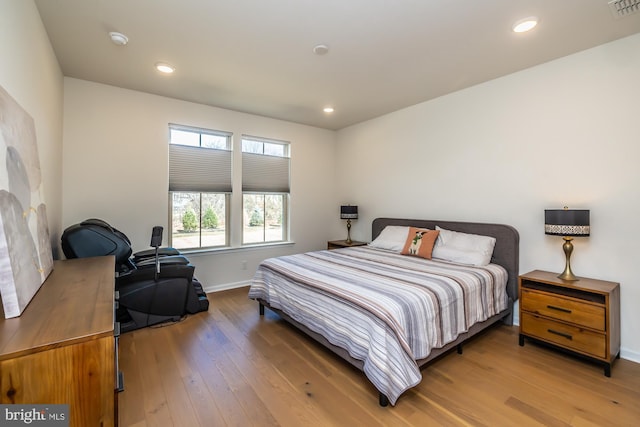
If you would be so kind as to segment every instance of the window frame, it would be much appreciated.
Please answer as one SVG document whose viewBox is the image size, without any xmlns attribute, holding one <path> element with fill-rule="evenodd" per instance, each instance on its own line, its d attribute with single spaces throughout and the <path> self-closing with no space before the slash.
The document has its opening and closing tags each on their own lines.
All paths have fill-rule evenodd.
<svg viewBox="0 0 640 427">
<path fill-rule="evenodd" d="M 290 244 L 291 170 L 291 142 L 242 134 L 236 137 L 232 132 L 168 123 L 169 167 L 169 201 L 168 206 L 169 230 L 169 245 L 174 245 L 174 209 L 178 200 L 173 197 L 177 193 L 187 193 L 183 200 L 183 210 L 176 214 L 183 215 L 191 203 L 198 218 L 197 233 L 198 246 L 180 247 L 181 251 L 188 253 L 211 252 Z M 206 211 L 203 203 L 205 194 L 217 194 L 224 195 L 224 213 L 225 217 L 224 244 L 212 246 L 203 246 L 203 233 L 202 222 Z M 245 215 L 245 195 L 264 195 L 262 207 L 262 241 L 245 242 L 245 229 L 251 217 Z M 229 152 L 229 163 L 223 163 L 222 169 L 229 167 L 229 174 L 216 175 L 208 166 L 207 161 L 215 162 L 220 158 L 225 159 L 225 155 L 198 155 L 197 150 L 202 148 Z M 267 217 L 274 218 L 271 223 L 277 225 L 276 218 L 271 212 L 281 216 L 280 233 L 278 240 L 266 240 L 269 233 Z M 224 148 L 203 146 L 203 138 L 206 134 L 224 138 Z M 172 159 L 180 159 L 180 154 L 188 159 L 177 172 L 176 186 L 172 187 Z M 186 143 L 172 142 L 173 130 L 197 134 L 197 145 L 195 139 L 190 141 L 190 135 L 184 136 Z M 262 144 L 260 150 L 244 151 L 243 141 L 250 141 Z M 246 176 L 251 176 L 256 187 L 247 190 L 244 188 Z M 248 162 L 249 168 L 245 167 L 244 153 L 250 154 L 253 160 Z M 267 197 L 276 195 L 280 198 L 275 205 L 270 203 Z M 185 146 L 186 150 L 171 150 L 172 145 Z M 267 210 L 266 205 L 275 208 Z M 212 206 L 219 206 L 219 201 Z M 206 172 L 199 176 L 201 170 Z M 212 187 L 215 191 L 207 191 Z M 217 178 L 222 180 L 219 184 Z M 184 170 L 184 176 L 180 175 Z"/>
<path fill-rule="evenodd" d="M 189 190 L 185 189 L 173 190 L 169 187 L 169 226 L 170 230 L 168 240 L 170 246 L 174 246 L 174 193 L 192 193 L 198 195 L 198 207 L 199 212 L 196 213 L 198 222 L 198 246 L 191 247 L 179 248 L 180 250 L 189 251 L 205 251 L 231 247 L 231 229 L 233 222 L 231 216 L 231 192 L 223 191 L 203 191 L 200 189 Z M 168 148 L 170 152 L 169 161 L 169 166 L 171 170 L 171 144 L 187 147 L 224 151 L 230 152 L 228 169 L 231 171 L 233 159 L 233 148 L 232 133 L 223 131 L 180 125 L 170 123 L 168 127 L 169 131 L 169 135 Z M 218 194 L 224 196 L 225 234 L 223 245 L 205 246 L 202 245 L 203 239 L 203 232 L 202 221 L 205 213 L 202 202 L 204 194 Z M 192 133 L 198 135 L 198 145 L 174 143 L 172 137 L 172 130 Z M 211 147 L 203 147 L 203 135 L 221 137 L 225 139 L 225 148 Z M 233 178 L 230 174 L 230 183 L 231 189 L 233 184 Z M 171 171 L 170 172 L 170 187 L 171 185 Z"/>
<path fill-rule="evenodd" d="M 285 243 L 290 241 L 290 200 L 291 196 L 290 185 L 291 180 L 290 176 L 291 148 L 291 142 L 269 138 L 244 135 L 241 136 L 240 153 L 243 157 L 245 153 L 252 155 L 259 155 L 274 158 L 286 159 L 287 187 L 287 191 L 272 191 L 268 190 L 262 191 L 252 188 L 248 190 L 245 189 L 245 180 L 246 176 L 244 168 L 244 157 L 243 160 L 241 205 L 242 215 L 242 226 L 240 238 L 242 246 L 248 246 L 265 245 Z M 250 225 L 245 222 L 245 195 L 253 195 L 264 196 L 263 208 L 266 204 L 266 196 L 273 195 L 277 195 L 282 197 L 282 222 L 281 220 L 282 234 L 280 240 L 266 240 L 267 213 L 265 208 L 262 212 L 263 218 L 263 240 L 259 242 L 245 242 L 245 229 Z M 245 151 L 245 141 L 262 144 L 262 149 L 260 153 L 253 151 Z M 277 145 L 283 148 L 282 155 L 277 155 L 265 153 L 265 149 L 267 145 Z M 249 215 L 246 220 L 250 220 Z"/>
</svg>

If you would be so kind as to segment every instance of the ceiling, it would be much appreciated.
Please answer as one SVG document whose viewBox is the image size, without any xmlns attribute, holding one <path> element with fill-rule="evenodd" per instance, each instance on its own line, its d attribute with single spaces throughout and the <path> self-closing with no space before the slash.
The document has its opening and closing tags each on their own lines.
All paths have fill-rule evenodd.
<svg viewBox="0 0 640 427">
<path fill-rule="evenodd" d="M 567 55 L 640 32 L 640 12 L 615 19 L 605 0 L 176 0 L 35 0 L 39 12 L 64 75 L 183 100 L 335 130 Z M 514 21 L 533 15 L 541 20 L 532 32 L 518 34 L 510 31 Z M 153 68 L 156 62 L 168 62 L 177 68 L 173 76 L 162 75 Z M 107 35 L 113 31 L 121 32 L 129 38 L 127 46 L 117 46 Z M 314 55 L 313 47 L 324 43 L 330 50 L 324 55 Z M 331 105 L 336 109 L 332 114 L 323 113 L 323 107 Z"/>
</svg>

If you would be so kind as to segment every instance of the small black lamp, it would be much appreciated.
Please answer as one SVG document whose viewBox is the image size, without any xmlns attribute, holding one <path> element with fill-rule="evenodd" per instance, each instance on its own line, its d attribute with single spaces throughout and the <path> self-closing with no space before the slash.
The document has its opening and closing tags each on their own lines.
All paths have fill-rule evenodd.
<svg viewBox="0 0 640 427">
<path fill-rule="evenodd" d="M 340 214 L 341 219 L 347 219 L 347 226 L 348 236 L 346 240 L 347 245 L 352 243 L 350 235 L 351 223 L 351 219 L 358 219 L 358 207 L 350 205 L 342 205 L 340 209 Z"/>
<path fill-rule="evenodd" d="M 545 210 L 545 234 L 563 236 L 564 241 L 563 248 L 566 259 L 566 263 L 564 271 L 557 277 L 567 281 L 575 281 L 580 280 L 572 273 L 570 265 L 570 257 L 573 250 L 573 246 L 572 241 L 574 236 L 583 237 L 590 236 L 590 210 L 574 210 L 564 206 L 564 209 L 549 210 Z"/>
</svg>

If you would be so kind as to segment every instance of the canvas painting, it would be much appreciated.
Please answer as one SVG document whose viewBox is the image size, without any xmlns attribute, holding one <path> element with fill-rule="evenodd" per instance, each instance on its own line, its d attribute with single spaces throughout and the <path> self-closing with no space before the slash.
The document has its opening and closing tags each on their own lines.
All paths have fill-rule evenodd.
<svg viewBox="0 0 640 427">
<path fill-rule="evenodd" d="M 52 270 L 53 264 L 45 204 L 43 199 L 42 182 L 34 121 L 30 115 L 0 86 L 0 294 L 5 318 L 19 317 Z"/>
</svg>

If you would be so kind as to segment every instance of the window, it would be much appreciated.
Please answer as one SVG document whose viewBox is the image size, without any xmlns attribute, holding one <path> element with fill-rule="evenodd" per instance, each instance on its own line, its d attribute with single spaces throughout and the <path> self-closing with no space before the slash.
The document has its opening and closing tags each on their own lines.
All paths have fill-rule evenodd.
<svg viewBox="0 0 640 427">
<path fill-rule="evenodd" d="M 254 137 L 242 136 L 242 178 L 243 200 L 243 225 L 242 240 L 243 244 L 250 244 L 286 241 L 288 237 L 288 213 L 290 162 L 290 145 L 286 142 Z"/>
<path fill-rule="evenodd" d="M 242 174 L 235 177 L 242 179 L 242 197 L 232 197 L 232 133 L 170 124 L 169 163 L 170 225 L 171 229 L 170 244 L 179 249 L 200 249 L 230 246 L 237 243 L 230 242 L 232 217 L 238 233 L 233 234 L 241 237 L 243 245 L 288 241 L 289 219 L 288 213 L 290 185 L 290 146 L 287 142 L 243 135 L 240 146 L 235 149 L 237 155 L 241 155 Z M 240 182 L 235 187 L 240 189 Z"/>
<path fill-rule="evenodd" d="M 170 128 L 169 160 L 170 224 L 171 228 L 170 241 L 171 246 L 180 249 L 207 248 L 225 246 L 229 245 L 228 219 L 229 215 L 229 198 L 232 189 L 231 180 L 231 133 L 187 127 L 171 124 Z"/>
</svg>

